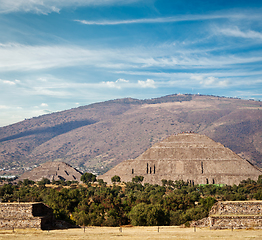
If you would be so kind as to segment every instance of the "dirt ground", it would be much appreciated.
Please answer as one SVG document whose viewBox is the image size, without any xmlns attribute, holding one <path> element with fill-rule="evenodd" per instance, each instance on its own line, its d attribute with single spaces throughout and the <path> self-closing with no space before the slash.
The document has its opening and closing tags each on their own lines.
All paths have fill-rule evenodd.
<svg viewBox="0 0 262 240">
<path fill-rule="evenodd" d="M 128 240 L 161 239 L 176 239 L 203 240 L 207 239 L 240 240 L 250 240 L 248 239 L 257 240 L 262 240 L 262 230 L 256 230 L 252 229 L 248 230 L 209 230 L 209 228 L 197 228 L 195 233 L 194 228 L 165 227 L 155 227 L 123 227 L 122 230 L 118 227 L 86 227 L 84 232 L 84 228 L 61 230 L 44 231 L 33 229 L 15 229 L 14 232 L 11 230 L 0 230 L 0 239 L 30 240 L 34 239 L 41 240 L 53 240 L 58 239 L 69 240 L 88 239 L 99 240 L 124 239 Z"/>
</svg>

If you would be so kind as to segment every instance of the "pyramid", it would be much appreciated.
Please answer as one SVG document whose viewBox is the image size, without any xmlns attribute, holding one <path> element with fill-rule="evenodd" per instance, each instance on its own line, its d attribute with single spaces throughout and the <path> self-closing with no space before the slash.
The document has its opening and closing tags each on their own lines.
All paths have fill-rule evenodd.
<svg viewBox="0 0 262 240">
<path fill-rule="evenodd" d="M 214 141 L 206 136 L 193 133 L 180 133 L 182 134 L 173 135 L 160 142 L 155 144 L 150 148 L 134 160 L 126 160 L 116 166 L 103 175 L 98 177 L 109 183 L 112 176 L 116 175 L 120 176 L 121 180 L 125 182 L 132 181 L 132 178 L 136 176 L 144 176 L 144 183 L 161 184 L 161 179 L 172 180 L 182 180 L 191 184 L 227 184 L 229 185 L 238 184 L 243 180 L 249 178 L 257 181 L 259 175 L 262 175 L 262 171 L 229 149 L 225 147 L 220 143 Z"/>
<path fill-rule="evenodd" d="M 82 173 L 74 168 L 68 164 L 64 162 L 47 162 L 42 165 L 28 172 L 26 172 L 18 179 L 20 180 L 27 179 L 32 180 L 36 182 L 42 180 L 42 178 L 46 178 L 50 180 L 50 181 L 55 180 L 55 181 L 59 180 L 70 181 L 76 181 L 80 182 L 80 179 L 82 175 Z"/>
</svg>

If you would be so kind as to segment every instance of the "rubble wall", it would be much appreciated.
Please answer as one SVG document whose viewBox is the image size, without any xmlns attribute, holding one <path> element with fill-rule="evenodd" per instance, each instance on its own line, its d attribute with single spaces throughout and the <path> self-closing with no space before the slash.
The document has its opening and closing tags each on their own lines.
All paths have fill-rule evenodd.
<svg viewBox="0 0 262 240">
<path fill-rule="evenodd" d="M 238 229 L 249 228 L 253 228 L 262 229 L 262 201 L 227 201 L 223 202 L 219 202 L 214 205 L 211 210 L 209 214 L 210 226 L 211 229 L 220 229 L 231 228 Z"/>
<path fill-rule="evenodd" d="M 31 219 L 0 219 L 0 229 L 8 229 L 25 228 L 32 228 L 41 229 L 41 218 L 35 218 Z"/>
<path fill-rule="evenodd" d="M 230 228 L 237 229 L 244 229 L 249 228 L 262 229 L 262 216 L 225 216 L 221 217 L 217 216 L 213 216 L 211 217 L 210 218 L 210 229 L 232 229 Z"/>
<path fill-rule="evenodd" d="M 49 229 L 53 224 L 53 214 L 51 209 L 42 203 L 0 203 L 0 229 L 26 228 Z"/>
</svg>

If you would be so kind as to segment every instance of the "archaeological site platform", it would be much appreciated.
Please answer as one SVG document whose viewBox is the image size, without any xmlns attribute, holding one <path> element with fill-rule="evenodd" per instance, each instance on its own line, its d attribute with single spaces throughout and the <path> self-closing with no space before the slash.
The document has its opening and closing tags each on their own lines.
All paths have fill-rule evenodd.
<svg viewBox="0 0 262 240">
<path fill-rule="evenodd" d="M 49 229 L 53 227 L 54 221 L 53 211 L 46 205 L 42 203 L 26 202 L 28 203 L 0 203 L 0 229 L 7 229 L 26 228 Z"/>
</svg>

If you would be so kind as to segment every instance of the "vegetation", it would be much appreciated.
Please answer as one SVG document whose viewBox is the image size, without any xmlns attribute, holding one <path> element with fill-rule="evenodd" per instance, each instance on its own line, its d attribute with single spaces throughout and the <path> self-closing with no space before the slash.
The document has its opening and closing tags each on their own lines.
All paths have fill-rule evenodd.
<svg viewBox="0 0 262 240">
<path fill-rule="evenodd" d="M 186 223 L 193 220 L 197 220 L 207 216 L 213 204 L 218 200 L 249 200 L 253 199 L 262 200 L 262 176 L 256 181 L 248 179 L 243 181 L 237 186 L 201 185 L 193 186 L 181 181 L 171 181 L 163 180 L 162 185 L 140 184 L 144 180 L 138 176 L 131 182 L 119 185 L 116 183 L 108 187 L 102 179 L 91 185 L 92 179 L 87 178 L 89 182 L 87 186 L 80 185 L 70 182 L 61 183 L 61 181 L 56 182 L 53 188 L 45 186 L 48 180 L 44 179 L 36 184 L 30 180 L 19 181 L 18 184 L 5 184 L 0 187 L 0 197 L 3 202 L 12 202 L 18 199 L 22 202 L 37 201 L 43 202 L 53 209 L 54 216 L 58 219 L 70 221 L 78 225 L 113 226 L 118 226 L 127 224 L 152 226 L 159 225 L 178 225 Z M 76 186 L 74 187 L 62 187 L 65 185 Z"/>
<path fill-rule="evenodd" d="M 84 173 L 81 177 L 81 179 L 80 180 L 87 184 L 91 182 L 95 182 L 96 180 L 96 176 L 94 174 L 90 173 Z"/>
<path fill-rule="evenodd" d="M 119 176 L 116 175 L 112 177 L 111 180 L 113 183 L 120 182 L 121 182 L 121 180 Z"/>
</svg>

